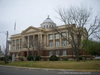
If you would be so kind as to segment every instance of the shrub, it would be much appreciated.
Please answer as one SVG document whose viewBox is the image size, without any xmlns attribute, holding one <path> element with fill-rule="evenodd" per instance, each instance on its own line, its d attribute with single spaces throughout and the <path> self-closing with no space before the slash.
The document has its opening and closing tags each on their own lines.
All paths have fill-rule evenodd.
<svg viewBox="0 0 100 75">
<path fill-rule="evenodd" d="M 34 60 L 34 56 L 30 55 L 27 57 L 28 62 L 29 61 L 33 61 Z"/>
<path fill-rule="evenodd" d="M 48 59 L 51 61 L 58 61 L 59 59 L 60 58 L 55 55 L 53 55 Z"/>
<path fill-rule="evenodd" d="M 86 60 L 86 57 L 85 56 L 81 56 L 80 55 L 79 60 Z"/>
<path fill-rule="evenodd" d="M 27 59 L 23 56 L 19 56 L 18 59 L 21 61 L 25 61 Z"/>
<path fill-rule="evenodd" d="M 8 59 L 11 61 L 12 60 L 12 56 L 8 56 Z"/>
<path fill-rule="evenodd" d="M 11 61 L 12 60 L 12 56 L 7 55 L 7 56 L 2 57 L 2 61 L 3 60 Z"/>
<path fill-rule="evenodd" d="M 0 61 L 4 61 L 4 57 L 0 57 Z"/>
<path fill-rule="evenodd" d="M 35 61 L 40 61 L 41 59 L 41 57 L 40 56 L 36 56 L 35 59 Z"/>
<path fill-rule="evenodd" d="M 82 56 L 79 56 L 79 60 L 82 60 Z"/>
<path fill-rule="evenodd" d="M 68 61 L 68 60 L 67 56 L 65 59 L 65 57 L 61 59 L 64 61 Z"/>
</svg>

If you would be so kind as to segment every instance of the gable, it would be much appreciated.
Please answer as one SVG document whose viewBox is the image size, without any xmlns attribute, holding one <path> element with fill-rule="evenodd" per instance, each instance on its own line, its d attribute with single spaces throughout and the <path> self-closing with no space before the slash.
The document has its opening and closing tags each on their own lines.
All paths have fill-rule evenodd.
<svg viewBox="0 0 100 75">
<path fill-rule="evenodd" d="M 31 26 L 29 27 L 23 31 L 22 30 L 22 34 L 25 33 L 35 32 L 39 32 L 41 30 L 32 26 Z"/>
<path fill-rule="evenodd" d="M 30 32 L 37 31 L 37 30 L 30 28 L 32 29 L 28 29 L 26 32 L 26 33 Z"/>
</svg>

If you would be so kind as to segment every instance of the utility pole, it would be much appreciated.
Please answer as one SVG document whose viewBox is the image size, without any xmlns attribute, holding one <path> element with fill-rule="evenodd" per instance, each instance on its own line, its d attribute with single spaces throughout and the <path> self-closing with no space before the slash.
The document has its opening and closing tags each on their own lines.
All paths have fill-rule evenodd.
<svg viewBox="0 0 100 75">
<path fill-rule="evenodd" d="M 8 46 L 9 48 L 8 41 L 8 30 L 6 33 L 6 45 L 5 56 L 5 60 L 4 60 L 6 65 L 7 62 L 8 64 L 8 56 L 7 58 L 8 50 Z"/>
<path fill-rule="evenodd" d="M 2 52 L 1 49 L 1 44 L 0 46 L 0 56 Z"/>
<path fill-rule="evenodd" d="M 0 46 L 0 52 L 1 50 L 1 44 Z"/>
</svg>

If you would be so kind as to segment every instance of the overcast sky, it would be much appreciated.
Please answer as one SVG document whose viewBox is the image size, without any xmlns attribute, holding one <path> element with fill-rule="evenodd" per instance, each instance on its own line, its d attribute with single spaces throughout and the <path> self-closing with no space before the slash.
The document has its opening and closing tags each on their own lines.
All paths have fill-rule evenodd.
<svg viewBox="0 0 100 75">
<path fill-rule="evenodd" d="M 13 34 L 14 34 L 14 25 L 16 21 L 16 33 L 20 33 L 23 30 L 32 25 L 32 26 L 37 27 L 39 27 L 41 23 L 45 20 L 48 15 L 50 15 L 50 18 L 58 25 L 64 24 L 56 17 L 58 17 L 57 12 L 56 14 L 55 9 L 61 8 L 65 7 L 63 8 L 68 8 L 72 6 L 81 6 L 81 5 L 87 8 L 88 7 L 89 7 L 93 8 L 96 14 L 99 15 L 100 15 L 100 0 L 0 0 L 0 32 L 3 32 L 4 32 L 8 30 L 10 35 Z M 2 45 L 6 42 L 2 42 L 5 41 L 5 34 L 2 34 L 0 33 L 0 45 Z"/>
</svg>

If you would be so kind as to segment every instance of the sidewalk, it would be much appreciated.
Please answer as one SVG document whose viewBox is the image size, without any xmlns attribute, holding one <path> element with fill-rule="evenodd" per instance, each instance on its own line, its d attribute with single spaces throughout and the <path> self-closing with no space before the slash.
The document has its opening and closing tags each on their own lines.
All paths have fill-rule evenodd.
<svg viewBox="0 0 100 75">
<path fill-rule="evenodd" d="M 80 70 L 68 69 L 55 69 L 43 68 L 37 68 L 25 67 L 14 66 L 10 66 L 0 65 L 0 67 L 4 67 L 13 68 L 24 69 L 37 70 L 42 70 L 51 71 L 49 70 L 54 71 L 68 71 L 66 72 L 70 71 L 83 72 L 100 72 L 100 70 Z"/>
</svg>

